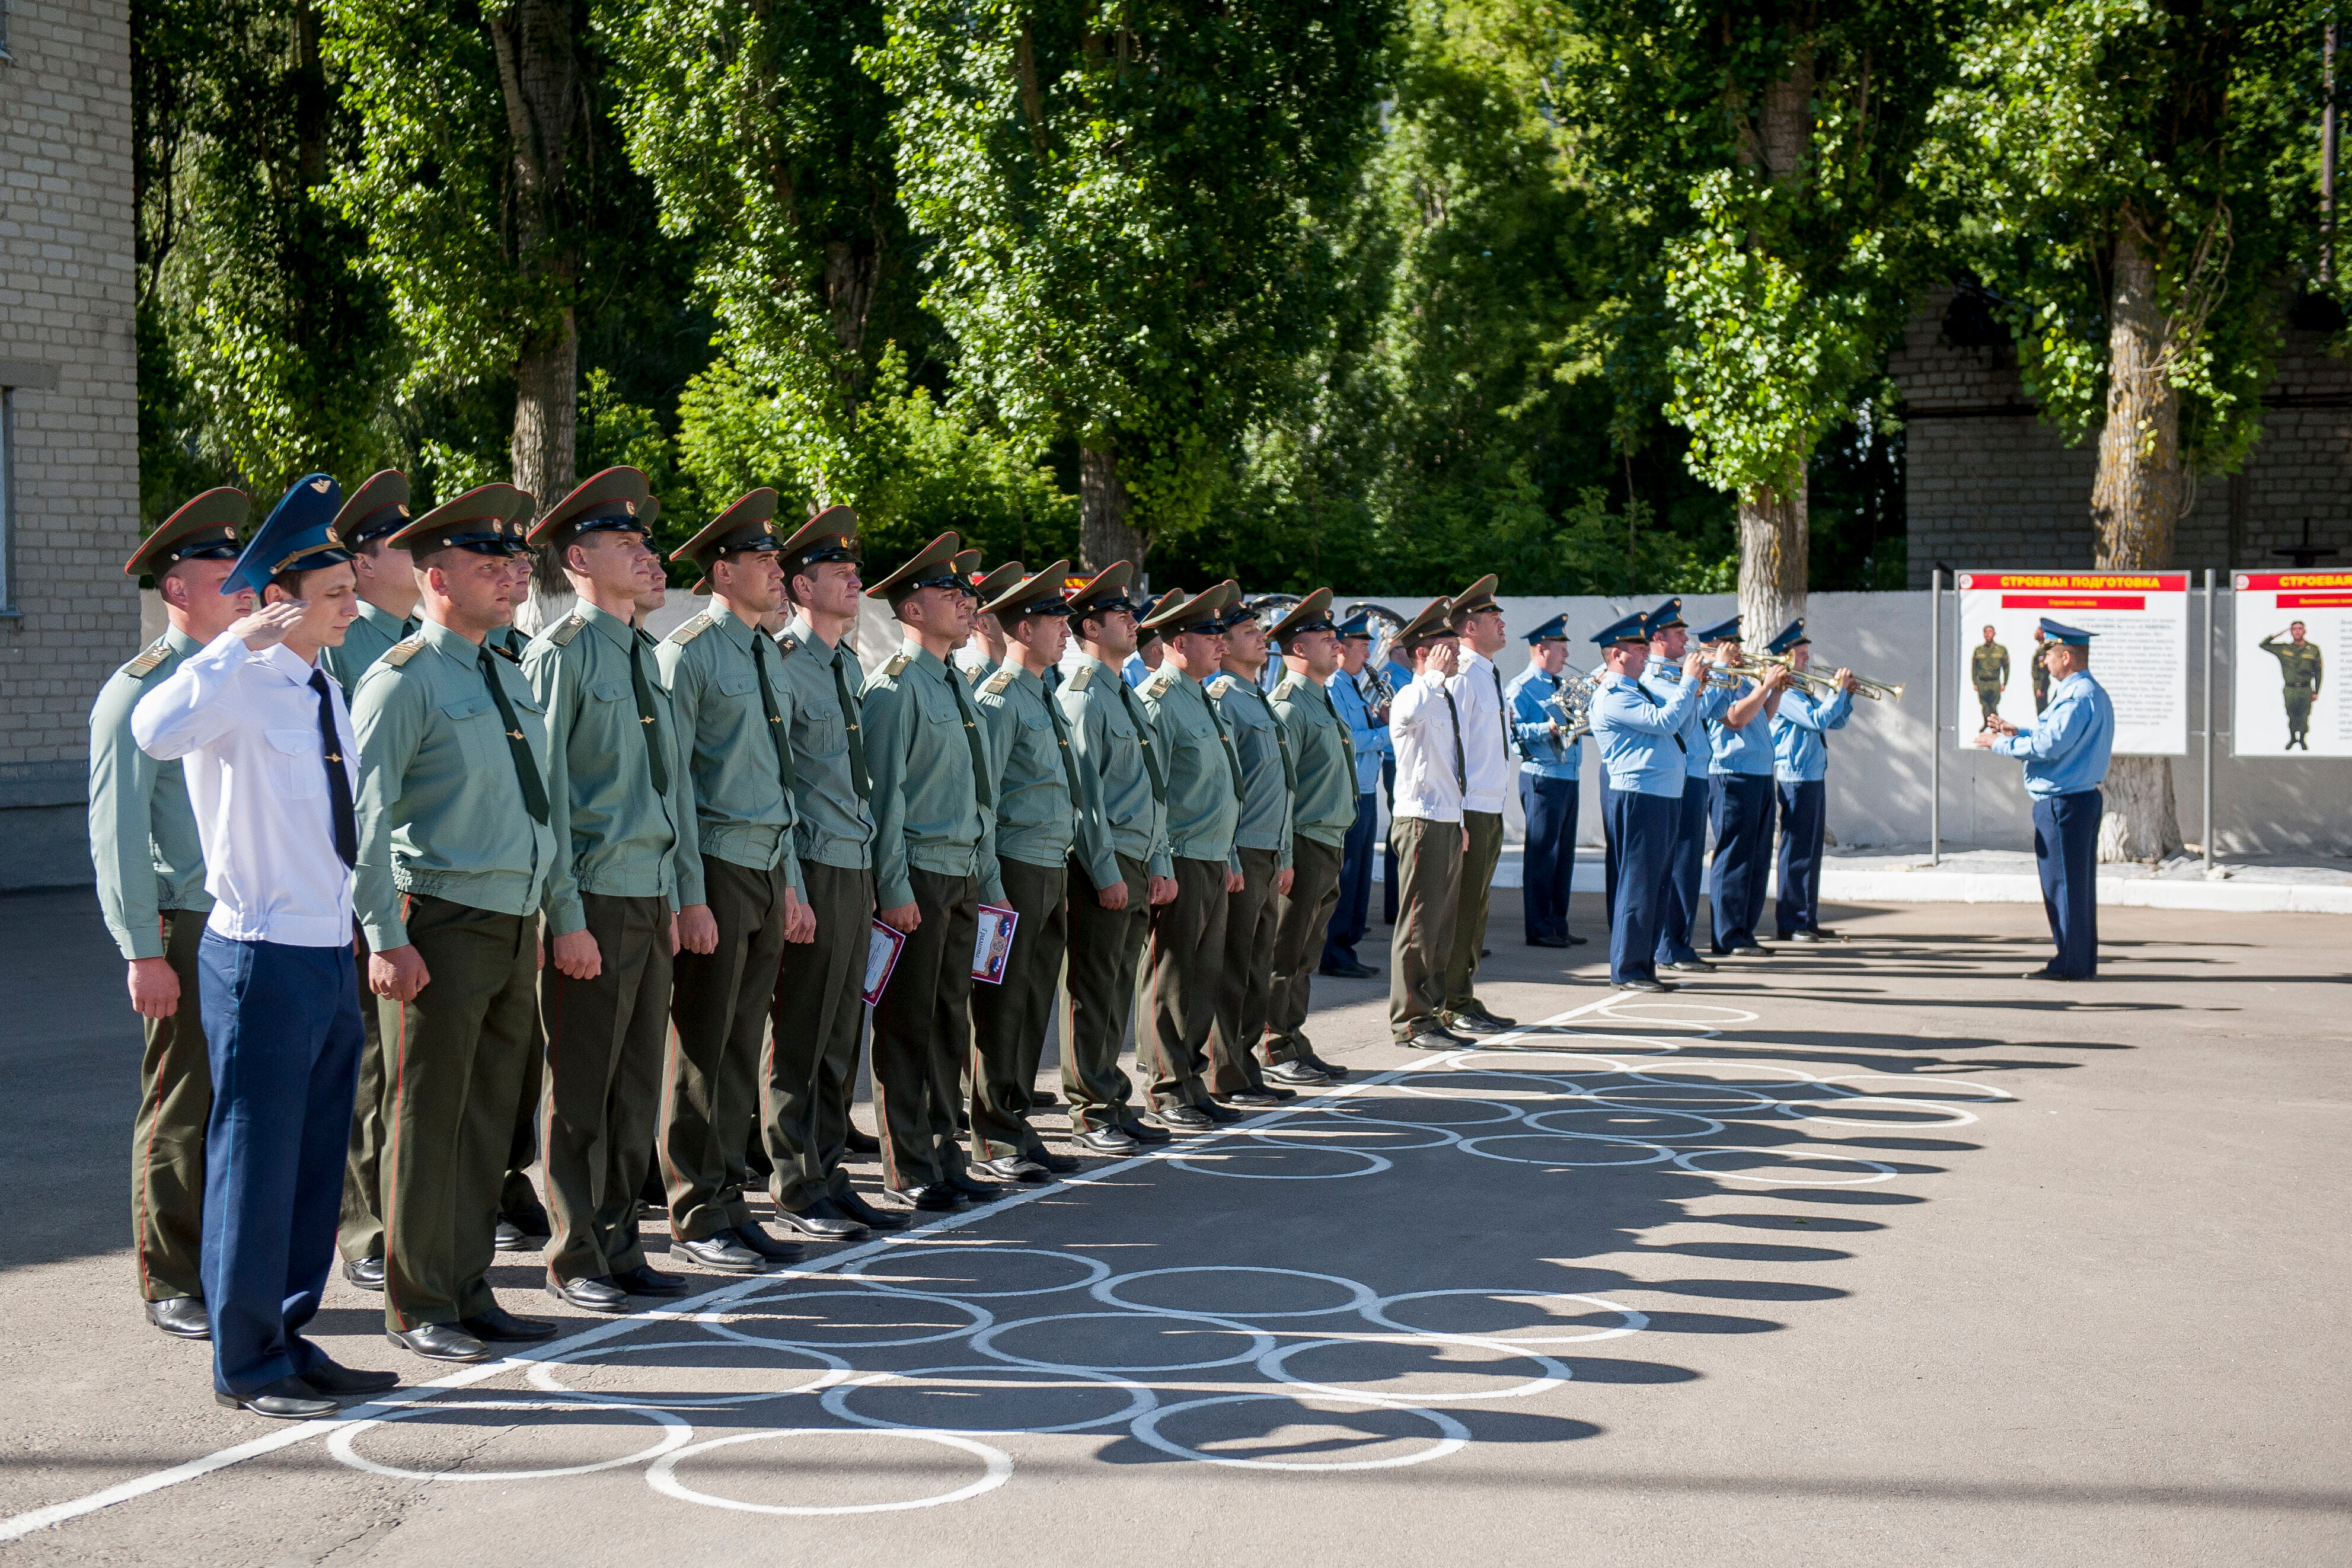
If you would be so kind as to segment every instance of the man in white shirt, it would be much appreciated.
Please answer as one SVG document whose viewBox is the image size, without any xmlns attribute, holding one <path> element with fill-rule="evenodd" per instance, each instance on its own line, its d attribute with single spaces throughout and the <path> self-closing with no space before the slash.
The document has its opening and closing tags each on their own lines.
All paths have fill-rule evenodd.
<svg viewBox="0 0 2352 1568">
<path fill-rule="evenodd" d="M 338 644 L 359 611 L 353 572 L 331 525 L 341 500 L 333 479 L 314 474 L 297 483 L 246 548 L 221 591 L 260 589 L 264 608 L 236 622 L 138 703 L 131 725 L 140 747 L 160 759 L 182 758 L 214 899 L 197 963 L 215 1093 L 208 1133 L 202 1273 L 212 1320 L 216 1401 L 273 1417 L 303 1420 L 334 1413 L 335 1396 L 375 1394 L 396 1385 L 397 1375 L 342 1368 L 301 1335 L 317 1309 L 332 1263 L 362 1030 L 352 957 L 352 874 L 359 851 L 353 803 L 357 753 L 341 687 L 317 663 L 322 647 Z"/>
<path fill-rule="evenodd" d="M 1472 1036 L 1491 1035 L 1514 1027 L 1514 1020 L 1492 1013 L 1474 994 L 1475 978 L 1485 944 L 1491 887 L 1502 848 L 1504 799 L 1513 781 L 1508 709 L 1493 657 L 1506 643 L 1505 617 L 1492 596 L 1499 580 L 1490 573 L 1451 601 L 1449 623 L 1461 641 L 1459 668 L 1447 684 L 1459 715 L 1465 767 L 1463 810 L 1466 845 L 1461 876 L 1461 900 L 1444 973 L 1446 1024 L 1454 1032 Z"/>
<path fill-rule="evenodd" d="M 1402 1044 L 1423 1050 L 1453 1050 L 1475 1042 L 1445 1028 L 1445 969 L 1453 946 L 1467 841 L 1463 809 L 1466 766 L 1460 711 L 1448 684 L 1459 670 L 1459 642 L 1451 626 L 1451 600 L 1435 599 L 1398 634 L 1393 646 L 1411 664 L 1414 677 L 1395 695 L 1389 723 L 1398 762 L 1392 799 L 1391 843 L 1395 852 L 1399 904 L 1393 936 L 1391 1006 L 1391 1034 Z"/>
</svg>

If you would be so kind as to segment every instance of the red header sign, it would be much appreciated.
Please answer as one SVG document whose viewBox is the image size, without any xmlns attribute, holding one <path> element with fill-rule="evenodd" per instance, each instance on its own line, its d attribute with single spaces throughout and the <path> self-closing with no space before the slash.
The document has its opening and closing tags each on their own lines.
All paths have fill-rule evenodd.
<svg viewBox="0 0 2352 1568">
<path fill-rule="evenodd" d="M 2305 571 L 2281 573 L 2239 573 L 2235 575 L 2235 586 L 2238 591 L 2264 592 L 2273 591 L 2315 591 L 2337 595 L 2352 593 L 2352 571 L 2322 572 Z"/>
<path fill-rule="evenodd" d="M 2092 605 L 2073 596 L 2125 593 L 2187 593 L 2189 575 L 2185 572 L 2112 572 L 1962 573 L 1958 575 L 1958 586 L 1962 590 L 2068 595 L 2066 606 L 2079 608 L 2145 608 L 2144 604 Z"/>
<path fill-rule="evenodd" d="M 2000 601 L 2003 609 L 2143 611 L 2147 607 L 2145 595 L 2032 594 L 2004 593 Z"/>
</svg>

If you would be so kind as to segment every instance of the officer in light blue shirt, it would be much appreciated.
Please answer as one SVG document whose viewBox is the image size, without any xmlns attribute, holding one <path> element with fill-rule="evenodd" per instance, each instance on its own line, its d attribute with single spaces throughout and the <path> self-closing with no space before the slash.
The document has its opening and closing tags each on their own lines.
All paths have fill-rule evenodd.
<svg viewBox="0 0 2352 1568">
<path fill-rule="evenodd" d="M 1398 895 L 1397 860 L 1393 842 L 1383 845 L 1384 869 L 1383 921 L 1392 925 L 1396 918 Z M 1413 671 L 1396 657 L 1393 651 L 1380 665 L 1380 673 L 1392 694 L 1402 694 L 1414 678 Z M 1381 789 L 1384 800 L 1392 810 L 1396 763 L 1393 748 L 1391 745 L 1384 748 L 1381 770 Z"/>
<path fill-rule="evenodd" d="M 2103 797 L 2099 789 L 2108 771 L 2115 729 L 2114 709 L 2107 695 L 2088 671 L 2090 633 L 2044 618 L 2039 626 L 2046 640 L 2040 656 L 2052 677 L 2049 703 L 2032 726 L 2023 729 L 1996 716 L 1973 743 L 2022 760 L 2033 815 L 2037 864 L 2057 955 L 2047 967 L 2027 972 L 2027 978 L 2078 980 L 2095 978 L 2097 967 L 2095 861 Z"/>
<path fill-rule="evenodd" d="M 1851 715 L 1853 677 L 1843 667 L 1833 675 L 1839 689 L 1823 698 L 1793 683 L 1781 695 L 1771 723 L 1780 833 L 1775 911 L 1780 939 L 1811 944 L 1835 935 L 1819 925 L 1819 879 L 1825 825 L 1826 731 L 1843 727 Z M 1786 656 L 1797 671 L 1809 669 L 1811 650 L 1800 617 L 1768 644 L 1768 653 Z"/>
<path fill-rule="evenodd" d="M 1667 904 L 1660 921 L 1656 963 L 1672 970 L 1704 973 L 1714 967 L 1698 956 L 1692 945 L 1700 894 L 1709 800 L 1712 754 L 1705 726 L 1724 716 L 1733 700 L 1731 691 L 1712 684 L 1699 686 L 1678 730 L 1685 782 L 1675 837 Z M 1679 666 L 1688 646 L 1704 646 L 1692 642 L 1676 597 L 1652 612 L 1645 622 L 1650 640 L 1649 660 L 1640 681 L 1653 695 L 1664 700 L 1675 695 L 1683 677 Z"/>
<path fill-rule="evenodd" d="M 1738 952 L 1759 956 L 1767 953 L 1753 935 L 1761 917 L 1770 854 L 1775 799 L 1770 721 L 1788 685 L 1786 672 L 1773 666 L 1730 695 L 1722 716 L 1708 720 L 1710 817 L 1715 835 L 1711 950 L 1718 957 Z M 1696 641 L 1728 650 L 1726 660 L 1736 666 L 1743 662 L 1740 616 L 1736 616 L 1696 633 Z"/>
<path fill-rule="evenodd" d="M 1609 841 L 1616 867 L 1612 887 L 1611 978 L 1622 989 L 1655 992 L 1673 988 L 1656 977 L 1655 956 L 1670 894 L 1669 883 L 1688 776 L 1684 729 L 1700 700 L 1704 657 L 1695 646 L 1685 653 L 1681 680 L 1662 697 L 1641 681 L 1654 643 L 1650 619 L 1635 613 L 1595 634 L 1607 673 L 1593 698 L 1591 722 L 1603 767 Z M 1663 612 L 1678 616 L 1678 603 L 1671 602 Z"/>
<path fill-rule="evenodd" d="M 1567 929 L 1580 796 L 1580 732 L 1569 733 L 1549 705 L 1574 678 L 1567 670 L 1566 616 L 1556 616 L 1524 635 L 1530 647 L 1530 663 L 1507 687 L 1504 695 L 1511 724 L 1514 746 L 1519 756 L 1518 786 L 1527 829 L 1523 855 L 1523 916 L 1528 945 L 1562 948 L 1584 943 Z"/>
<path fill-rule="evenodd" d="M 1355 761 L 1356 818 L 1345 839 L 1338 901 L 1328 923 L 1317 973 L 1329 977 L 1370 978 L 1381 971 L 1360 961 L 1356 948 L 1368 930 L 1371 862 L 1379 825 L 1383 766 L 1392 768 L 1393 750 L 1386 720 L 1386 708 L 1367 664 L 1373 637 L 1369 615 L 1359 612 L 1339 623 L 1341 663 L 1327 689 L 1334 707 L 1348 730 Z"/>
</svg>

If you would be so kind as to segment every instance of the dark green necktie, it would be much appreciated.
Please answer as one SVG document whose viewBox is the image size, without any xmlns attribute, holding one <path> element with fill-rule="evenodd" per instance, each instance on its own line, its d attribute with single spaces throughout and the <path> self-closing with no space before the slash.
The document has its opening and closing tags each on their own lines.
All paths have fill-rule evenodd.
<svg viewBox="0 0 2352 1568">
<path fill-rule="evenodd" d="M 535 821 L 542 825 L 549 823 L 549 803 L 539 769 L 511 704 L 503 690 L 493 651 L 486 643 L 479 651 L 479 666 L 503 725 L 526 808 Z"/>
<path fill-rule="evenodd" d="M 791 762 L 789 740 L 774 695 L 766 663 L 768 637 L 755 628 L 752 632 L 752 654 L 765 716 L 777 758 L 781 785 L 788 798 L 796 792 L 796 777 Z"/>
<path fill-rule="evenodd" d="M 1080 784 L 1066 724 L 1052 695 L 1048 694 L 1044 698 L 1044 704 L 1058 743 L 1066 782 L 1074 813 L 1079 809 L 1081 799 Z"/>
<path fill-rule="evenodd" d="M 1438 689 L 1448 708 L 1452 729 L 1453 747 L 1458 790 L 1466 795 L 1466 768 L 1461 734 L 1458 708 L 1451 693 L 1441 681 Z"/>
<path fill-rule="evenodd" d="M 1216 701 L 1209 696 L 1204 687 L 1202 695 L 1223 749 L 1238 800 L 1245 800 L 1245 791 L 1241 767 L 1229 733 L 1219 712 Z"/>
<path fill-rule="evenodd" d="M 642 668 L 642 648 L 649 640 L 643 632 L 633 630 L 629 653 L 633 691 L 645 739 L 650 775 L 656 796 L 666 796 L 670 784 L 664 755 L 666 747 L 651 686 Z"/>
<path fill-rule="evenodd" d="M 971 753 L 976 799 L 983 809 L 991 808 L 992 804 L 985 752 L 979 731 L 977 714 L 971 703 L 963 683 L 951 668 L 946 672 L 946 685 L 951 693 L 961 716 Z"/>
<path fill-rule="evenodd" d="M 1165 780 L 1153 750 L 1150 727 L 1132 692 L 1120 673 L 1105 666 L 1105 674 L 1113 682 L 1125 709 L 1137 732 L 1156 804 L 1164 806 L 1166 796 Z"/>
<path fill-rule="evenodd" d="M 831 665 L 833 678 L 846 728 L 847 744 L 854 784 L 861 800 L 869 800 L 871 792 L 870 777 L 867 771 L 858 721 L 858 710 L 843 672 L 843 664 L 847 655 L 837 645 L 833 652 Z"/>
</svg>

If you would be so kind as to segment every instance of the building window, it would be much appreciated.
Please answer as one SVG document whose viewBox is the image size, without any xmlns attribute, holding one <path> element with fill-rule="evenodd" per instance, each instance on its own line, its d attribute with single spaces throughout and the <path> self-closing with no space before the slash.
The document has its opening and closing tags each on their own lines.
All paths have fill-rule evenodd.
<svg viewBox="0 0 2352 1568">
<path fill-rule="evenodd" d="M 14 388 L 0 387 L 0 614 L 14 614 L 16 610 L 15 556 Z"/>
</svg>

